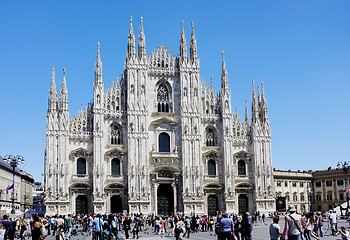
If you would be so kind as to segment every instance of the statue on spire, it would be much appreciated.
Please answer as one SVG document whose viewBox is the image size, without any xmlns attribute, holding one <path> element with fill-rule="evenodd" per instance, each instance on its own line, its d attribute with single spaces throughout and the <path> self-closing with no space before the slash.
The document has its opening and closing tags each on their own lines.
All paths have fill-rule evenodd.
<svg viewBox="0 0 350 240">
<path fill-rule="evenodd" d="M 222 63 L 221 80 L 221 88 L 224 89 L 228 89 L 228 79 L 226 67 L 225 62 L 224 55 L 224 51 L 222 51 Z"/>
<path fill-rule="evenodd" d="M 146 45 L 144 32 L 143 25 L 143 18 L 141 17 L 140 33 L 139 38 L 138 52 L 139 56 L 145 56 L 146 54 Z"/>
<path fill-rule="evenodd" d="M 197 45 L 195 37 L 193 22 L 192 20 L 191 24 L 192 28 L 191 36 L 190 47 L 190 56 L 191 60 L 193 60 L 197 58 Z"/>
<path fill-rule="evenodd" d="M 185 22 L 181 21 L 181 30 L 180 47 L 180 58 L 183 59 L 187 58 L 187 48 L 185 36 L 183 24 Z"/>
<path fill-rule="evenodd" d="M 133 33 L 132 16 L 130 16 L 130 24 L 128 40 L 128 56 L 130 57 L 136 54 L 135 41 L 135 37 Z"/>
</svg>

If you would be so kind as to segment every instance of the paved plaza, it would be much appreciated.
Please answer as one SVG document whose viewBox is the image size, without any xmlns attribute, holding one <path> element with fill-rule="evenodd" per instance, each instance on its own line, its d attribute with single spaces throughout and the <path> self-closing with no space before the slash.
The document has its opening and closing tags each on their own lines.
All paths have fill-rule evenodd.
<svg viewBox="0 0 350 240">
<path fill-rule="evenodd" d="M 252 235 L 252 239 L 255 240 L 269 239 L 269 226 L 272 220 L 268 218 L 266 224 L 259 222 L 258 225 L 254 226 Z M 160 235 L 154 235 L 152 232 L 152 228 L 149 227 L 146 231 L 139 232 L 139 238 L 144 240 L 159 239 L 175 239 L 175 237 L 170 234 Z M 211 240 L 218 239 L 214 232 L 199 232 L 197 233 L 191 233 L 189 239 L 198 240 Z M 328 222 L 325 222 L 324 229 L 325 236 L 319 239 L 326 240 L 332 239 L 335 240 L 341 240 L 341 235 L 335 236 L 331 236 L 331 232 L 328 228 Z M 83 235 L 79 233 L 78 235 L 72 236 L 72 240 L 85 240 L 92 239 L 92 236 Z M 340 229 L 340 226 L 345 226 L 349 228 L 349 224 L 344 220 L 340 220 L 338 224 L 338 229 Z M 284 226 L 284 219 L 279 223 L 283 232 Z M 124 240 L 125 238 L 124 232 L 120 234 L 120 239 Z M 50 236 L 45 239 L 50 240 L 55 240 L 54 236 Z M 130 234 L 130 239 L 132 239 L 132 234 Z M 182 239 L 187 239 L 186 237 Z"/>
</svg>

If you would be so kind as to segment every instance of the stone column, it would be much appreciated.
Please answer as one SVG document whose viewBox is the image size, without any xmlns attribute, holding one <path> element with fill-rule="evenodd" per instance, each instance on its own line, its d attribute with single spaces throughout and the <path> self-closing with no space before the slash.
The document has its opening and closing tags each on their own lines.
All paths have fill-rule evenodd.
<svg viewBox="0 0 350 240">
<path fill-rule="evenodd" d="M 173 192 L 174 196 L 173 195 L 174 203 L 174 215 L 176 214 L 177 210 L 177 191 L 175 182 L 171 184 L 172 188 L 173 188 Z"/>
</svg>

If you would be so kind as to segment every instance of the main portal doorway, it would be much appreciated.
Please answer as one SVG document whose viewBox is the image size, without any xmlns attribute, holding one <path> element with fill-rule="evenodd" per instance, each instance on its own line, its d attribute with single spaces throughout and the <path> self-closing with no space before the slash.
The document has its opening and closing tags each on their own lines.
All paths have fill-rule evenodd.
<svg viewBox="0 0 350 240">
<path fill-rule="evenodd" d="M 216 216 L 218 211 L 218 197 L 215 195 L 212 195 L 208 196 L 208 215 L 211 216 Z"/>
<path fill-rule="evenodd" d="M 122 211 L 122 199 L 120 195 L 113 195 L 110 200 L 111 208 L 111 213 L 121 213 Z"/>
<path fill-rule="evenodd" d="M 157 191 L 157 206 L 158 214 L 161 215 L 166 215 L 170 216 L 174 214 L 174 195 L 173 186 L 172 188 L 171 184 L 160 184 Z"/>
<path fill-rule="evenodd" d="M 249 212 L 248 205 L 248 196 L 244 194 L 240 194 L 242 195 L 239 195 L 238 200 L 238 204 L 239 214 L 246 213 L 244 212 Z"/>
<path fill-rule="evenodd" d="M 76 197 L 76 215 L 87 214 L 88 212 L 88 201 L 86 196 L 84 195 L 80 195 Z"/>
</svg>

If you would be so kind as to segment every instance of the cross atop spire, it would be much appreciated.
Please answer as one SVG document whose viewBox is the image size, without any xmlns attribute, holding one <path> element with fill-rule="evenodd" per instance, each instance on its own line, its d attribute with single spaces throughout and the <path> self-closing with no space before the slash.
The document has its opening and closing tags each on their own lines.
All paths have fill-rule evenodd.
<svg viewBox="0 0 350 240">
<path fill-rule="evenodd" d="M 183 59 L 187 58 L 187 46 L 185 36 L 183 24 L 185 22 L 181 21 L 181 30 L 180 47 L 180 55 L 181 59 Z"/>
<path fill-rule="evenodd" d="M 139 38 L 138 52 L 139 56 L 145 56 L 146 54 L 146 47 L 144 31 L 143 26 L 143 18 L 141 17 L 140 33 Z"/>
</svg>

